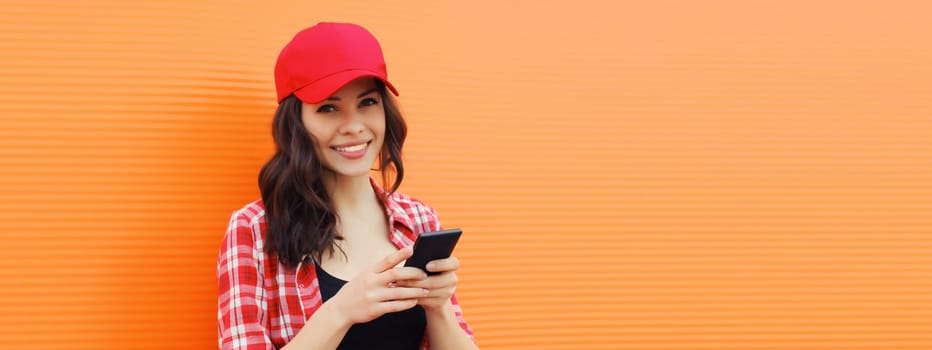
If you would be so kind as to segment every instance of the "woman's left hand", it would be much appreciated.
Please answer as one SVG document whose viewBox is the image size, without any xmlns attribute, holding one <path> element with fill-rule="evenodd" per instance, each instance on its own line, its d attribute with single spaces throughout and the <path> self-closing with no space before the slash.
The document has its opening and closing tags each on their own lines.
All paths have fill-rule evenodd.
<svg viewBox="0 0 932 350">
<path fill-rule="evenodd" d="M 422 306 L 426 312 L 441 311 L 445 305 L 449 303 L 458 281 L 456 271 L 459 266 L 458 258 L 452 257 L 430 261 L 426 266 L 428 271 L 441 273 L 436 275 L 431 275 L 424 279 L 418 280 L 398 281 L 399 286 L 428 289 L 429 292 L 427 296 L 418 299 L 418 305 Z"/>
</svg>

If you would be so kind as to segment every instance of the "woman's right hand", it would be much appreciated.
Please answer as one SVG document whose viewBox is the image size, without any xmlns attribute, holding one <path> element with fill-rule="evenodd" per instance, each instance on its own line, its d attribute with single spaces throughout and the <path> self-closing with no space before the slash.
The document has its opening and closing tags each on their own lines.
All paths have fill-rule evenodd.
<svg viewBox="0 0 932 350">
<path fill-rule="evenodd" d="M 416 267 L 395 267 L 413 254 L 413 250 L 410 246 L 399 250 L 385 257 L 368 270 L 361 273 L 344 285 L 330 301 L 334 303 L 335 309 L 349 324 L 366 323 L 386 313 L 402 311 L 414 307 L 417 303 L 419 298 L 426 296 L 429 291 L 422 288 L 395 286 L 395 282 L 422 280 L 427 277 L 426 273 Z"/>
</svg>

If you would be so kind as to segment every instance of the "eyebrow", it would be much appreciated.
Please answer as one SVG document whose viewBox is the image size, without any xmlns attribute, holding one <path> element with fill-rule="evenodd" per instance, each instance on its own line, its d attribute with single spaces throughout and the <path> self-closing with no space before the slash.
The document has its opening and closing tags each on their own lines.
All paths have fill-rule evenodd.
<svg viewBox="0 0 932 350">
<path fill-rule="evenodd" d="M 357 98 L 361 98 L 367 95 L 378 91 L 378 88 L 372 88 L 358 95 Z M 342 100 L 340 98 L 335 96 L 332 96 L 327 99 L 329 101 L 338 101 Z"/>
</svg>

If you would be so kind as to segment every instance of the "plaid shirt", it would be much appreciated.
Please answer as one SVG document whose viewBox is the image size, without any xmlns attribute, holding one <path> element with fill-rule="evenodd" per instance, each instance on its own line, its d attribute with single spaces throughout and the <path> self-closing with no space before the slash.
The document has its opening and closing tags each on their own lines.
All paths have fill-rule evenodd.
<svg viewBox="0 0 932 350">
<path fill-rule="evenodd" d="M 218 310 L 218 341 L 221 349 L 276 349 L 282 347 L 295 337 L 306 321 L 323 303 L 315 269 L 311 266 L 300 264 L 294 269 L 287 268 L 279 262 L 276 254 L 266 254 L 264 245 L 266 234 L 265 209 L 260 199 L 233 213 L 219 253 L 217 274 L 219 287 Z M 388 238 L 399 248 L 411 245 L 420 233 L 440 230 L 440 224 L 435 210 L 417 200 L 399 193 L 389 195 L 372 180 L 373 188 L 381 195 L 392 228 Z M 461 309 L 454 295 L 451 299 L 458 320 L 462 329 L 472 337 L 473 333 L 463 318 Z M 426 332 L 420 349 L 429 349 Z"/>
</svg>

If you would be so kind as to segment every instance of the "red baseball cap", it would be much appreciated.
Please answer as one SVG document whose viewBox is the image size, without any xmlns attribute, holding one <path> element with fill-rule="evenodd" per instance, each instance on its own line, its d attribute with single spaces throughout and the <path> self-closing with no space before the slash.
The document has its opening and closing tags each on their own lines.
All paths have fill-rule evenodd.
<svg viewBox="0 0 932 350">
<path fill-rule="evenodd" d="M 278 103 L 292 93 L 305 103 L 318 103 L 325 100 L 351 81 L 361 77 L 373 77 L 381 80 L 396 97 L 399 93 L 387 79 L 387 70 L 381 48 L 375 37 L 363 27 L 355 24 L 322 22 L 298 32 L 280 53 L 275 66 L 275 80 Z"/>
</svg>

